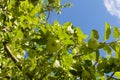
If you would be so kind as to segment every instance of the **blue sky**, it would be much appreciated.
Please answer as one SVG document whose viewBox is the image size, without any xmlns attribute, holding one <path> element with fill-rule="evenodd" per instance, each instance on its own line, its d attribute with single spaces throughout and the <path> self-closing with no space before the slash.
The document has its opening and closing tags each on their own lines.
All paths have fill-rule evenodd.
<svg viewBox="0 0 120 80">
<path fill-rule="evenodd" d="M 64 23 L 69 21 L 73 23 L 73 25 L 77 27 L 78 25 L 82 29 L 84 33 L 89 34 L 92 29 L 94 29 L 98 30 L 101 38 L 99 39 L 103 40 L 103 35 L 105 22 L 109 22 L 111 25 L 111 27 L 116 26 L 120 26 L 120 11 L 119 13 L 120 9 L 120 1 L 118 0 L 68 0 L 74 5 L 70 8 L 66 8 L 62 10 L 62 14 L 60 15 L 55 14 L 57 13 L 52 13 L 50 16 L 49 21 L 52 22 L 53 20 L 57 20 L 61 23 L 64 24 Z M 118 6 L 115 6 L 116 5 Z"/>
</svg>

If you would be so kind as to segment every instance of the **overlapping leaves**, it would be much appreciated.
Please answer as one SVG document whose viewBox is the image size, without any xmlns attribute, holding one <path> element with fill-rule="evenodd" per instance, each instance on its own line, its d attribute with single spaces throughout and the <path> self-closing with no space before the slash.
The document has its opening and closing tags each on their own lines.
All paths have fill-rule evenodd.
<svg viewBox="0 0 120 80">
<path fill-rule="evenodd" d="M 75 27 L 72 23 L 68 22 L 62 25 L 58 21 L 54 21 L 54 23 L 53 24 L 49 24 L 46 20 L 47 17 L 46 12 L 49 12 L 55 10 L 58 12 L 56 13 L 61 13 L 61 8 L 69 4 L 61 5 L 61 0 L 35 0 L 37 1 L 31 0 L 17 0 L 19 1 L 11 0 L 2 0 L 0 4 L 1 9 L 0 10 L 0 49 L 0 79 L 25 79 L 46 80 L 50 79 L 51 80 L 70 80 L 81 79 L 88 80 L 105 79 L 108 77 L 104 77 L 104 72 L 106 75 L 111 72 L 114 73 L 117 78 L 119 78 L 120 66 L 120 47 L 119 49 L 120 43 L 119 38 L 120 32 L 118 27 L 114 26 L 113 36 L 116 40 L 111 42 L 109 41 L 112 31 L 111 27 L 109 23 L 105 23 L 104 40 L 104 41 L 99 42 L 99 35 L 97 30 L 92 30 L 90 35 L 90 39 L 85 40 L 87 37 L 80 28 L 81 27 Z M 6 47 L 3 43 L 7 43 L 7 48 L 9 45 L 9 53 L 11 53 L 21 62 L 15 63 L 14 63 L 5 48 Z M 114 77 L 109 75 L 108 79 Z M 104 52 L 100 51 L 104 49 Z M 23 57 L 26 56 L 28 57 Z"/>
</svg>

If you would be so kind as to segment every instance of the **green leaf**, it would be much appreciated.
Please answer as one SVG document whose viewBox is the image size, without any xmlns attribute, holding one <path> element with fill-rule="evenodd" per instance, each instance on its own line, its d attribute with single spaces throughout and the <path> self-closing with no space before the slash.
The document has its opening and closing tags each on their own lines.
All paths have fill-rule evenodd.
<svg viewBox="0 0 120 80">
<path fill-rule="evenodd" d="M 78 38 L 78 43 L 81 44 L 83 40 L 87 38 L 88 36 L 84 34 L 80 28 L 79 27 L 75 29 L 76 31 L 75 32 Z"/>
<path fill-rule="evenodd" d="M 101 71 L 105 68 L 107 61 L 105 58 L 101 58 L 97 66 L 98 71 Z"/>
<path fill-rule="evenodd" d="M 15 0 L 13 0 L 11 1 L 10 2 L 8 6 L 8 9 L 11 9 L 15 3 Z"/>
<path fill-rule="evenodd" d="M 81 75 L 83 79 L 84 80 L 88 80 L 89 76 L 90 78 L 90 74 L 87 70 L 83 70 L 82 74 Z"/>
<path fill-rule="evenodd" d="M 92 64 L 91 60 L 85 60 L 85 64 L 88 66 L 91 66 Z"/>
<path fill-rule="evenodd" d="M 111 48 L 115 51 L 116 51 L 116 42 L 112 42 L 109 44 Z"/>
<path fill-rule="evenodd" d="M 98 41 L 99 37 L 98 31 L 93 29 L 91 33 L 90 39 L 91 38 L 96 38 Z"/>
<path fill-rule="evenodd" d="M 100 41 L 98 49 L 99 48 L 100 49 L 104 47 L 105 43 L 101 42 Z"/>
<path fill-rule="evenodd" d="M 115 47 L 116 55 L 116 59 L 117 57 L 120 61 L 120 46 L 118 45 L 116 45 Z"/>
<path fill-rule="evenodd" d="M 64 44 L 69 45 L 73 45 L 74 43 L 74 41 L 69 39 L 65 39 L 67 40 L 63 40 Z"/>
<path fill-rule="evenodd" d="M 41 25 L 40 30 L 44 35 L 48 32 L 47 31 L 46 28 L 42 26 Z"/>
<path fill-rule="evenodd" d="M 67 22 L 62 26 L 66 29 L 70 26 L 72 26 L 72 23 L 71 22 Z"/>
<path fill-rule="evenodd" d="M 48 40 L 46 46 L 47 50 L 50 52 L 55 52 L 59 50 L 60 49 L 60 45 L 59 40 L 55 39 L 57 38 L 52 37 L 48 38 Z"/>
<path fill-rule="evenodd" d="M 32 49 L 30 49 L 28 53 L 28 55 L 31 59 L 32 58 L 36 57 L 36 52 L 37 54 L 36 50 Z"/>
<path fill-rule="evenodd" d="M 120 59 L 119 58 L 115 58 L 114 60 L 114 64 L 118 66 L 119 64 L 120 66 Z"/>
<path fill-rule="evenodd" d="M 80 28 L 79 26 L 77 29 L 76 27 L 76 32 L 77 36 L 83 38 L 81 39 L 86 39 L 87 37 L 88 36 L 84 34 Z"/>
<path fill-rule="evenodd" d="M 117 76 L 115 77 L 120 78 L 120 72 L 118 71 L 116 72 L 115 72 L 114 76 Z"/>
<path fill-rule="evenodd" d="M 16 32 L 16 34 L 15 38 L 18 39 L 22 39 L 23 35 L 22 31 L 18 29 L 19 30 L 16 30 L 15 34 Z"/>
<path fill-rule="evenodd" d="M 96 40 L 98 39 L 92 38 L 90 39 L 89 39 L 88 43 L 88 47 L 94 50 L 97 50 L 99 45 L 99 42 Z"/>
<path fill-rule="evenodd" d="M 107 21 L 105 24 L 105 28 L 104 37 L 104 41 L 106 41 L 109 37 L 111 33 L 111 27 L 109 23 Z"/>
<path fill-rule="evenodd" d="M 78 75 L 77 71 L 73 70 L 68 71 L 73 75 L 76 76 Z"/>
<path fill-rule="evenodd" d="M 111 54 L 112 52 L 111 47 L 110 49 L 109 45 L 105 44 L 103 48 L 103 49 L 106 53 Z"/>
<path fill-rule="evenodd" d="M 119 31 L 118 27 L 115 26 L 114 29 L 114 38 L 118 38 L 119 36 Z"/>
<path fill-rule="evenodd" d="M 63 63 L 62 63 L 65 68 L 69 69 L 72 64 L 73 60 L 72 55 L 70 54 L 66 54 L 68 55 L 63 55 L 62 58 Z"/>
<path fill-rule="evenodd" d="M 67 37 L 68 35 L 65 33 L 66 32 L 61 29 L 59 29 L 58 32 L 58 36 L 61 40 Z M 65 35 L 62 35 L 63 34 Z"/>
</svg>

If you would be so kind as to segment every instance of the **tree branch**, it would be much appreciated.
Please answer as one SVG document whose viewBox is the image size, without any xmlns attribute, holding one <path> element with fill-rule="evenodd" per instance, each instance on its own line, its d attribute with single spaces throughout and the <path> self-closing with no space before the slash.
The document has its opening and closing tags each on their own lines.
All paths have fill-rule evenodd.
<svg viewBox="0 0 120 80">
<path fill-rule="evenodd" d="M 8 55 L 18 67 L 22 72 L 22 68 L 21 64 L 17 64 L 15 63 L 20 63 L 20 62 L 12 53 L 12 52 L 7 44 L 7 42 L 3 42 L 4 49 L 7 53 Z M 27 72 L 26 75 L 30 80 L 32 80 L 33 76 L 32 74 L 31 76 L 31 74 Z"/>
<path fill-rule="evenodd" d="M 4 48 L 7 53 L 15 63 L 19 62 L 19 61 L 12 53 L 10 49 L 7 44 L 7 42 L 3 42 Z"/>
</svg>

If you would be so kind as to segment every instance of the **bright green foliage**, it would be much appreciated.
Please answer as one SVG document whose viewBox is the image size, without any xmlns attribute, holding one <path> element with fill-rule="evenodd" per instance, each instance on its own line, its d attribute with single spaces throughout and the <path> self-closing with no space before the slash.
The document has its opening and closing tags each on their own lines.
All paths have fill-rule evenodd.
<svg viewBox="0 0 120 80">
<path fill-rule="evenodd" d="M 106 22 L 105 25 L 105 29 L 104 38 L 105 42 L 109 37 L 111 33 L 111 28 L 110 24 Z"/>
<path fill-rule="evenodd" d="M 97 30 L 92 30 L 90 35 L 90 39 L 87 39 L 88 35 L 84 34 L 80 27 L 75 27 L 71 22 L 67 22 L 62 25 L 57 21 L 55 21 L 51 24 L 47 21 L 49 17 L 49 12 L 50 14 L 53 10 L 57 12 L 58 14 L 61 13 L 61 9 L 65 7 L 70 6 L 70 3 L 66 0 L 66 4 L 61 4 L 61 0 L 1 0 L 0 3 L 0 80 L 77 80 L 75 79 L 82 80 L 103 80 L 115 78 L 120 79 L 120 44 L 119 35 L 120 35 L 118 27 L 114 27 L 113 35 L 116 40 L 111 42 L 106 42 L 110 36 L 112 31 L 109 23 L 105 23 L 105 28 L 104 41 L 99 42 L 99 35 Z M 109 73 L 111 72 L 115 74 L 111 76 Z M 109 75 L 106 78 L 105 75 Z"/>
<path fill-rule="evenodd" d="M 115 26 L 114 29 L 114 38 L 119 38 L 120 33 L 118 27 Z"/>
<path fill-rule="evenodd" d="M 94 38 L 98 40 L 99 39 L 99 35 L 97 30 L 92 30 L 91 35 L 91 36 L 89 37 Z"/>
<path fill-rule="evenodd" d="M 116 77 L 120 78 L 120 72 L 116 72 L 115 75 Z"/>
<path fill-rule="evenodd" d="M 98 46 L 99 48 L 99 43 L 98 42 L 95 38 L 91 38 L 88 42 L 88 46 L 90 49 L 97 50 Z"/>
<path fill-rule="evenodd" d="M 47 41 L 46 47 L 47 49 L 50 53 L 59 51 L 60 49 L 60 41 L 54 38 L 49 38 Z"/>
<path fill-rule="evenodd" d="M 112 52 L 111 47 L 110 49 L 109 45 L 105 44 L 103 48 L 103 49 L 106 53 L 111 54 Z"/>
</svg>

